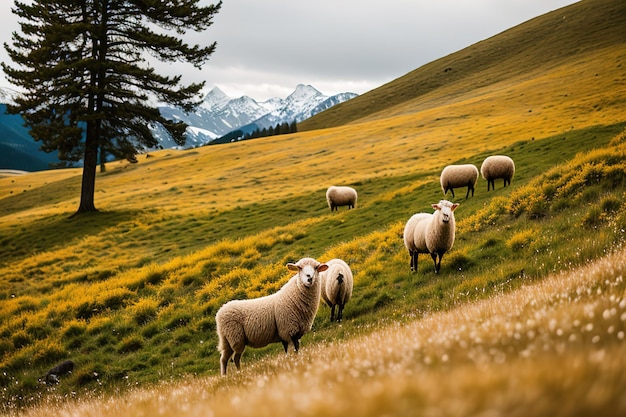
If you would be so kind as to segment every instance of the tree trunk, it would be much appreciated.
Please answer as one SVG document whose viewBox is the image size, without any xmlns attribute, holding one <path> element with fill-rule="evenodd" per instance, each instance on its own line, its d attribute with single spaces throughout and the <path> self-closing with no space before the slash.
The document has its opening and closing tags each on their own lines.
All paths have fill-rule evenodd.
<svg viewBox="0 0 626 417">
<path fill-rule="evenodd" d="M 79 208 L 75 214 L 97 211 L 94 204 L 95 188 L 96 171 L 98 160 L 98 140 L 96 128 L 96 122 L 90 120 L 87 125 L 85 148 L 83 172 L 82 180 L 81 197 Z"/>
</svg>

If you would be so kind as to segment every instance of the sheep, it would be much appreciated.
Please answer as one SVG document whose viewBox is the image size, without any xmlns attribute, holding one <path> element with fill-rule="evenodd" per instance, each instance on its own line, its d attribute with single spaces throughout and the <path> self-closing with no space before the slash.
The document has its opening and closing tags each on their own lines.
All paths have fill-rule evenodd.
<svg viewBox="0 0 626 417">
<path fill-rule="evenodd" d="M 438 203 L 431 206 L 436 210 L 433 214 L 427 213 L 418 213 L 413 215 L 405 225 L 404 234 L 404 243 L 410 255 L 410 261 L 411 271 L 417 271 L 418 253 L 429 253 L 433 259 L 436 275 L 440 271 L 442 256 L 453 247 L 455 236 L 455 223 L 454 212 L 459 205 L 458 203 L 452 203 L 446 200 L 442 200 Z"/>
<path fill-rule="evenodd" d="M 492 187 L 495 191 L 495 180 L 501 178 L 504 180 L 504 187 L 510 184 L 515 171 L 515 166 L 513 161 L 510 157 L 503 155 L 494 155 L 486 158 L 482 163 L 480 171 L 482 176 L 488 183 L 488 192 Z"/>
<path fill-rule="evenodd" d="M 338 206 L 348 206 L 348 209 L 355 208 L 357 203 L 357 193 L 355 189 L 351 187 L 345 186 L 331 186 L 327 189 L 326 196 L 327 202 L 329 207 L 331 211 L 338 210 Z"/>
<path fill-rule="evenodd" d="M 260 348 L 272 343 L 281 342 L 287 354 L 289 342 L 293 344 L 296 353 L 299 349 L 299 339 L 310 330 L 319 307 L 321 292 L 319 273 L 327 270 L 328 266 L 312 258 L 303 258 L 295 263 L 288 263 L 286 268 L 296 273 L 280 290 L 273 294 L 258 298 L 243 300 L 232 300 L 223 305 L 216 314 L 216 328 L 219 341 L 218 348 L 220 354 L 221 374 L 226 375 L 228 362 L 232 357 L 237 369 L 240 369 L 240 360 L 246 346 Z"/>
<path fill-rule="evenodd" d="M 409 253 L 410 257 L 410 267 L 411 271 L 417 271 L 417 267 L 418 253 L 427 253 L 425 242 L 423 239 L 423 234 L 419 235 L 420 241 L 416 242 L 415 235 L 415 229 L 417 224 L 423 221 L 428 221 L 433 215 L 429 213 L 418 213 L 413 215 L 412 215 L 405 225 L 403 236 L 405 246 Z M 418 252 L 418 248 L 422 248 L 422 252 Z"/>
<path fill-rule="evenodd" d="M 350 299 L 353 291 L 353 275 L 351 269 L 345 261 L 335 258 L 325 263 L 329 268 L 320 274 L 321 286 L 322 284 L 321 293 L 322 298 L 331 309 L 330 321 L 333 322 L 335 318 L 335 307 L 338 307 L 337 318 L 337 322 L 341 322 L 344 308 L 346 304 Z"/>
<path fill-rule="evenodd" d="M 455 198 L 454 189 L 467 186 L 466 200 L 468 198 L 471 190 L 472 198 L 474 195 L 474 188 L 478 178 L 479 174 L 478 168 L 472 164 L 465 164 L 461 165 L 449 165 L 444 168 L 441 173 L 440 180 L 441 187 L 445 196 L 450 189 L 453 198 Z"/>
</svg>

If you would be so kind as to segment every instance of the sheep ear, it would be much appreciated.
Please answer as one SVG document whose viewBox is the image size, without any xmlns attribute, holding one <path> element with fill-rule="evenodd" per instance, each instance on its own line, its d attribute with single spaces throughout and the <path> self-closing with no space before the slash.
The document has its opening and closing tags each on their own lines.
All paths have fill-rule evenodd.
<svg viewBox="0 0 626 417">
<path fill-rule="evenodd" d="M 328 265 L 326 264 L 320 264 L 317 268 L 317 272 L 322 272 L 327 270 L 328 269 Z"/>
<path fill-rule="evenodd" d="M 288 262 L 287 267 L 290 271 L 294 271 L 295 272 L 299 271 L 299 267 L 294 263 L 289 263 Z"/>
<path fill-rule="evenodd" d="M 436 210 L 440 210 L 440 208 L 438 204 L 432 204 L 432 206 L 431 204 L 432 208 Z"/>
<path fill-rule="evenodd" d="M 454 203 L 451 208 L 451 211 L 454 211 L 459 205 L 458 203 Z"/>
</svg>

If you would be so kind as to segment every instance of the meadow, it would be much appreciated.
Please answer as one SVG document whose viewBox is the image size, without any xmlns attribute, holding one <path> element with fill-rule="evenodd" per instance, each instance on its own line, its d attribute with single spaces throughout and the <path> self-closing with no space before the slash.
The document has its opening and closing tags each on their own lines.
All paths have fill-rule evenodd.
<svg viewBox="0 0 626 417">
<path fill-rule="evenodd" d="M 626 301 L 623 281 L 626 231 L 626 145 L 624 43 L 608 46 L 604 36 L 595 48 L 588 47 L 555 62 L 542 55 L 517 61 L 530 71 L 513 71 L 507 66 L 478 71 L 404 101 L 379 99 L 410 82 L 409 75 L 361 97 L 351 106 L 367 106 L 368 112 L 350 111 L 350 121 L 332 126 L 336 112 L 310 122 L 330 125 L 281 136 L 182 151 L 164 150 L 140 156 L 139 163 L 111 162 L 96 180 L 96 213 L 70 217 L 78 205 L 81 171 L 72 169 L 0 177 L 0 358 L 1 413 L 9 415 L 226 415 L 340 415 L 351 412 L 361 415 L 602 415 L 623 413 Z M 214 312 L 229 299 L 257 297 L 277 290 L 289 277 L 285 264 L 305 256 L 346 259 L 355 273 L 355 290 L 341 325 L 329 322 L 329 308 L 321 306 L 311 332 L 303 337 L 301 353 L 285 356 L 280 345 L 245 351 L 242 371 L 220 378 Z M 405 220 L 443 198 L 438 175 L 449 163 L 479 163 L 490 154 L 508 154 L 517 167 L 511 186 L 487 192 L 486 180 L 479 180 L 474 198 L 464 199 L 464 190 L 457 190 L 457 239 L 436 276 L 429 256 L 420 256 L 418 273 L 411 273 L 401 235 Z M 335 184 L 353 185 L 359 192 L 358 208 L 330 213 L 324 198 L 326 187 Z M 435 78 L 460 58 L 498 51 L 495 38 L 416 72 L 413 79 Z M 38 380 L 51 367 L 69 357 L 77 365 L 58 385 L 43 385 Z M 587 6 L 594 1 L 576 5 L 591 19 Z"/>
</svg>

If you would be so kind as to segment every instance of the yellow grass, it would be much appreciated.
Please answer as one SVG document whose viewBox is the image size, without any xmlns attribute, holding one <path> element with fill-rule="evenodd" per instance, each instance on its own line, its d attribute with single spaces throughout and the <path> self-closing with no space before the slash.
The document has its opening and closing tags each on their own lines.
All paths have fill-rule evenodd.
<svg viewBox="0 0 626 417">
<path fill-rule="evenodd" d="M 449 312 L 433 314 L 420 320 L 402 324 L 390 322 L 381 330 L 361 329 L 349 340 L 326 342 L 303 347 L 299 355 L 273 356 L 245 366 L 243 370 L 224 377 L 190 378 L 181 382 L 132 391 L 120 397 L 82 399 L 78 404 L 71 399 L 44 404 L 26 412 L 24 416 L 33 417 L 54 415 L 61 416 L 218 416 L 326 416 L 487 415 L 491 412 L 509 416 L 548 415 L 620 415 L 626 412 L 625 388 L 626 336 L 626 252 L 621 250 L 580 269 L 555 275 L 541 282 L 482 301 L 460 305 Z"/>
<path fill-rule="evenodd" d="M 66 355 L 62 337 L 90 336 L 83 358 L 89 362 L 90 342 L 107 338 L 116 355 L 124 355 L 152 342 L 144 331 L 162 331 L 173 341 L 185 332 L 207 331 L 214 339 L 213 315 L 222 303 L 240 295 L 255 296 L 275 291 L 289 277 L 282 261 L 302 255 L 290 252 L 290 245 L 308 236 L 308 230 L 338 227 L 365 212 L 377 220 L 375 210 L 328 213 L 323 194 L 330 184 L 360 183 L 359 208 L 397 201 L 407 202 L 397 216 L 375 225 L 381 229 L 311 245 L 320 259 L 340 257 L 354 265 L 355 283 L 371 282 L 376 290 L 408 277 L 407 256 L 400 239 L 403 223 L 416 208 L 432 203 L 416 192 L 428 185 L 438 193 L 438 174 L 443 166 L 463 159 L 480 166 L 481 156 L 527 140 L 527 161 L 543 151 L 531 145 L 546 137 L 595 126 L 609 126 L 624 121 L 626 77 L 626 43 L 609 49 L 591 48 L 546 68 L 539 62 L 496 83 L 485 83 L 480 70 L 460 85 L 449 85 L 344 126 L 184 151 L 166 150 L 140 156 L 138 165 L 113 161 L 96 180 L 96 205 L 103 213 L 68 220 L 79 204 L 80 169 L 60 170 L 0 178 L 0 236 L 7 258 L 0 262 L 0 322 L 9 339 L 0 341 L 6 363 L 42 370 Z M 459 307 L 418 320 L 424 312 L 361 323 L 358 319 L 334 332 L 342 341 L 322 340 L 314 331 L 298 356 L 267 356 L 256 362 L 248 352 L 242 372 L 225 377 L 194 378 L 108 397 L 114 386 L 84 399 L 45 397 L 42 405 L 22 411 L 27 415 L 180 415 L 399 415 L 593 415 L 624 414 L 626 301 L 623 279 L 626 254 L 618 247 L 618 253 L 587 267 L 484 301 L 463 305 L 471 297 L 454 293 Z M 473 232 L 488 233 L 489 226 L 512 209 L 509 203 L 531 195 L 541 210 L 547 202 L 542 192 L 556 189 L 557 169 L 533 182 L 521 163 L 511 188 L 464 203 L 458 213 L 458 242 L 444 262 L 473 257 L 485 248 L 467 244 Z M 524 218 L 508 219 L 520 226 L 514 234 L 503 225 L 489 241 L 522 254 L 493 273 L 522 280 L 527 254 L 560 236 L 542 236 L 540 221 L 523 225 Z M 204 238 L 203 227 L 218 227 L 221 214 L 231 222 L 239 219 L 227 212 L 261 203 L 275 203 L 266 228 L 217 241 Z M 593 254 L 610 251 L 605 242 L 621 241 L 623 217 L 611 213 L 624 208 L 622 195 L 598 196 L 599 206 L 562 227 L 586 227 L 609 216 L 614 240 L 586 228 Z M 321 210 L 305 219 L 292 220 L 281 202 L 304 196 L 320 196 L 307 202 Z M 99 382 L 94 370 L 114 364 L 83 364 L 73 378 L 89 389 Z M 484 290 L 488 279 L 480 276 L 449 288 L 468 292 Z M 215 346 L 204 346 L 188 354 L 198 360 L 207 357 L 217 365 Z M 161 359 L 172 354 L 171 345 L 144 351 Z M 367 183 L 393 183 L 380 193 L 367 194 Z M 13 253 L 12 241 L 32 235 L 33 241 Z M 155 380 L 181 375 L 154 366 Z M 198 318 L 191 328 L 172 329 L 192 314 Z M 563 187 L 588 205 L 595 197 Z M 411 284 L 426 286 L 433 276 L 416 275 Z M 574 180 L 583 180 L 580 170 L 561 164 Z M 152 366 L 139 353 L 132 364 Z M 114 333 L 125 329 L 137 330 L 117 340 Z M 557 258 L 541 272 L 563 267 Z M 280 246 L 270 261 L 263 252 Z M 570 249 L 586 260 L 584 247 Z M 594 155 L 575 157 L 574 164 Z M 263 223 L 252 214 L 248 220 Z M 286 219 L 278 226 L 271 220 Z"/>
</svg>

